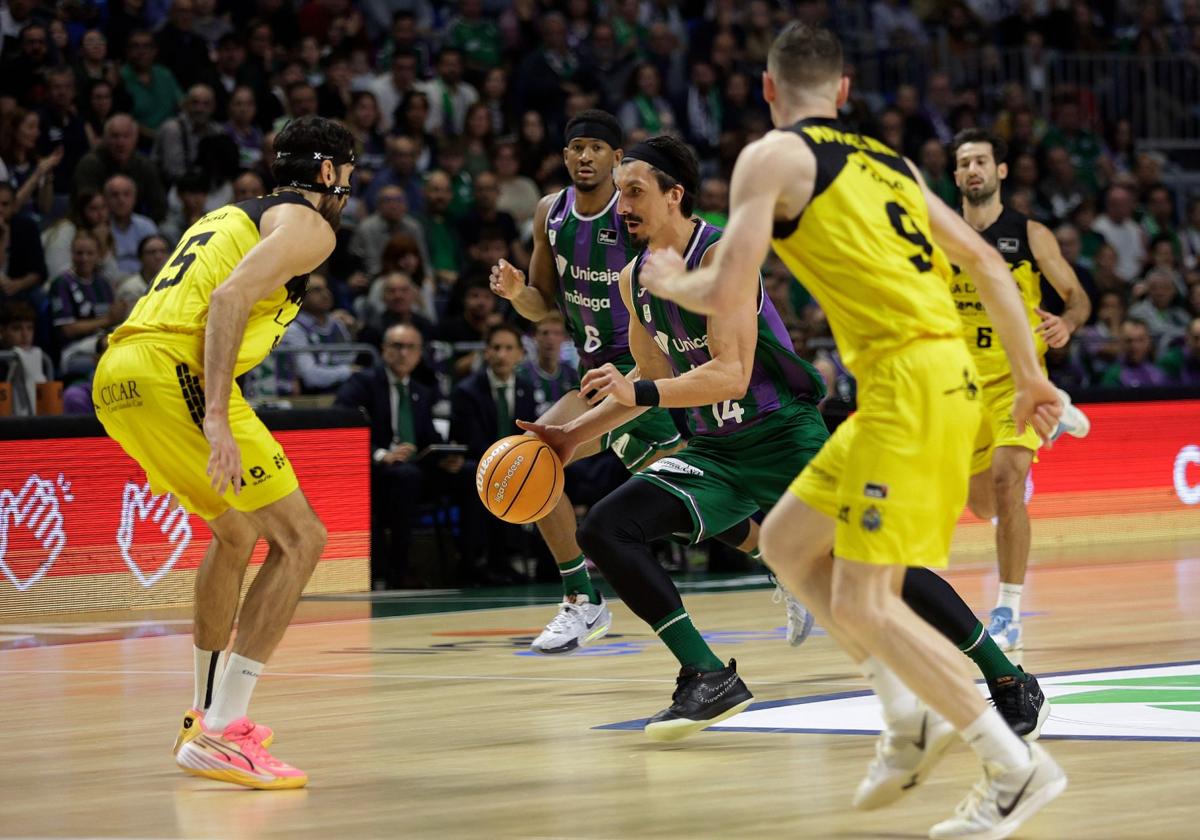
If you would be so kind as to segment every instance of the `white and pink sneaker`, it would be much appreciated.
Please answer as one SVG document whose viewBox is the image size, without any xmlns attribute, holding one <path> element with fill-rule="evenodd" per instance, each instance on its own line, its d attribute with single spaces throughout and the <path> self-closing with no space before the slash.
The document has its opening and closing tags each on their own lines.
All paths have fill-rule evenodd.
<svg viewBox="0 0 1200 840">
<path fill-rule="evenodd" d="M 198 776 L 264 790 L 286 789 L 303 787 L 309 779 L 304 772 L 277 759 L 269 753 L 259 738 L 260 727 L 244 717 L 230 723 L 221 733 L 207 728 L 200 719 L 193 723 L 200 731 L 182 743 L 176 755 L 176 761 L 186 772 Z"/>
<path fill-rule="evenodd" d="M 173 748 L 173 754 L 177 754 L 182 746 L 201 731 L 199 724 L 203 722 L 204 712 L 193 708 L 184 713 L 182 724 Z M 274 739 L 274 733 L 270 727 L 255 723 L 255 736 L 264 747 L 269 747 Z"/>
</svg>

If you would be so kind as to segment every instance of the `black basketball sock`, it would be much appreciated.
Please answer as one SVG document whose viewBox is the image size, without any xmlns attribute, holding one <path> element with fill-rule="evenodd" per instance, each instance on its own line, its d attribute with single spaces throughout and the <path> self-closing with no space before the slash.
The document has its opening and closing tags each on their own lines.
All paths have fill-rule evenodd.
<svg viewBox="0 0 1200 840">
<path fill-rule="evenodd" d="M 671 577 L 654 558 L 648 543 L 679 533 L 689 533 L 693 527 L 691 516 L 684 503 L 670 493 L 646 481 L 631 480 L 595 505 L 580 525 L 576 535 L 579 544 L 602 572 L 613 589 L 638 617 L 651 626 L 681 663 L 701 671 L 719 670 L 723 665 L 694 627 Z"/>
<path fill-rule="evenodd" d="M 971 658 L 989 681 L 1004 676 L 1022 677 L 1022 672 L 1008 659 L 984 630 L 974 613 L 947 581 L 929 569 L 917 567 L 907 569 L 902 588 L 902 599 L 920 616 Z"/>
</svg>

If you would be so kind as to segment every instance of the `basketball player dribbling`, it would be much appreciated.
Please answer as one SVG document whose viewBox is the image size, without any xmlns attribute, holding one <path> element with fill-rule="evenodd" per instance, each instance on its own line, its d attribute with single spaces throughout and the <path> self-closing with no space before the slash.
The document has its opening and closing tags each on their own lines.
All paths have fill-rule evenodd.
<svg viewBox="0 0 1200 840">
<path fill-rule="evenodd" d="M 553 311 L 561 311 L 580 355 L 581 374 L 609 363 L 626 375 L 636 367 L 629 348 L 629 317 L 618 291 L 618 274 L 639 252 L 616 211 L 619 194 L 612 175 L 622 156 L 622 130 L 616 118 L 603 110 L 591 109 L 579 112 L 566 126 L 563 160 L 573 185 L 541 199 L 533 219 L 534 247 L 528 276 L 503 260 L 491 269 L 491 290 L 510 301 L 521 316 L 536 323 Z M 577 521 L 572 503 L 565 493 L 558 505 L 536 524 L 552 553 L 562 577 L 563 599 L 554 618 L 534 640 L 530 649 L 541 654 L 569 654 L 603 637 L 611 627 L 611 614 L 591 580 L 584 555 L 576 538 Z M 654 408 L 576 450 L 575 461 L 609 447 L 632 473 L 684 448 L 682 439 L 666 409 Z M 576 389 L 557 401 L 538 421 L 550 425 L 565 423 L 583 414 L 589 406 Z M 788 641 L 795 646 L 802 642 L 813 624 L 810 615 L 799 602 L 784 591 L 788 616 Z M 721 539 L 737 549 L 745 540 Z M 756 542 L 757 523 L 747 525 Z M 757 547 L 749 551 L 758 560 Z"/>
<path fill-rule="evenodd" d="M 654 557 L 649 543 L 679 537 L 692 544 L 721 534 L 730 545 L 756 545 L 749 517 L 772 506 L 796 474 L 829 436 L 816 405 L 824 395 L 824 384 L 818 372 L 794 353 L 786 328 L 763 289 L 743 306 L 705 318 L 647 294 L 638 281 L 641 256 L 620 271 L 620 304 L 629 323 L 628 338 L 638 377 L 634 382 L 616 365 L 606 363 L 586 373 L 580 389 L 596 407 L 565 423 L 518 424 L 540 435 L 567 461 L 577 448 L 660 406 L 685 408 L 691 438 L 686 448 L 643 469 L 593 507 L 579 529 L 579 541 L 627 606 L 651 627 L 679 662 L 680 672 L 670 706 L 651 717 L 644 730 L 654 740 L 678 740 L 744 710 L 753 698 L 730 659 L 728 665 L 716 656 L 693 623 L 672 580 Z M 631 238 L 640 248 L 678 248 L 693 267 L 712 262 L 721 248 L 721 230 L 691 214 L 700 180 L 695 156 L 680 140 L 660 135 L 633 146 L 617 166 L 618 210 Z"/>
<path fill-rule="evenodd" d="M 335 121 L 314 117 L 292 121 L 276 136 L 272 172 L 280 186 L 273 194 L 212 210 L 185 231 L 176 250 L 122 326 L 116 330 L 95 374 L 94 393 L 118 383 L 137 383 L 125 391 L 137 397 L 115 403 L 95 399 L 98 417 L 108 433 L 144 469 L 154 493 L 172 492 L 188 510 L 207 521 L 213 538 L 196 576 L 194 628 L 195 695 L 176 742 L 176 762 L 189 773 L 259 789 L 299 788 L 308 782 L 306 773 L 273 757 L 266 749 L 274 733 L 246 717 L 250 697 L 269 657 L 281 639 L 325 544 L 326 531 L 304 496 L 286 454 L 248 404 L 233 380 L 262 362 L 297 314 L 309 273 L 330 256 L 354 164 L 354 137 Z M 241 584 L 258 538 L 267 540 L 269 552 L 238 613 Z M 229 641 L 236 615 L 239 633 L 222 674 L 219 660 Z"/>
<path fill-rule="evenodd" d="M 900 572 L 906 566 L 946 566 L 954 523 L 966 500 L 970 457 L 981 414 L 975 371 L 949 291 L 950 259 L 971 273 L 1011 363 L 1015 387 L 1013 414 L 1018 431 L 1030 422 L 1044 438 L 1054 433 L 1061 410 L 1059 395 L 1038 367 L 1028 323 L 1005 262 L 969 225 L 928 191 L 913 165 L 880 142 L 843 127 L 836 117 L 849 92 L 840 42 L 829 31 L 796 23 L 784 29 L 770 49 L 762 86 L 777 129 L 742 150 L 733 174 L 730 221 L 716 262 L 698 271 L 681 273 L 678 253 L 651 254 L 642 276 L 650 291 L 699 312 L 722 312 L 754 300 L 759 265 L 772 246 L 824 309 L 844 360 L 859 382 L 858 412 L 841 425 L 768 516 L 761 533 L 767 562 L 857 663 L 882 703 L 886 727 L 876 755 L 856 795 L 856 804 L 878 803 L 873 793 L 894 779 L 887 753 L 893 740 L 904 737 L 918 753 L 927 752 L 935 730 L 956 729 L 983 763 L 984 777 L 949 819 L 932 827 L 930 837 L 1003 838 L 1066 789 L 1066 775 L 1046 751 L 1017 737 L 960 672 L 953 648 L 899 598 Z"/>
</svg>

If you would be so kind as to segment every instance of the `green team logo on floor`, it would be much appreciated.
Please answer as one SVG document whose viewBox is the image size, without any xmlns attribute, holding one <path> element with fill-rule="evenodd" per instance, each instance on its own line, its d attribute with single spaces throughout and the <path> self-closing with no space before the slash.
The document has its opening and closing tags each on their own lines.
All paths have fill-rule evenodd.
<svg viewBox="0 0 1200 840">
<path fill-rule="evenodd" d="M 1042 731 L 1042 738 L 1065 739 L 1107 739 L 1164 741 L 1200 741 L 1200 662 L 1172 664 L 1039 676 L 1039 682 L 1051 705 L 1051 713 Z M 865 734 L 878 732 L 883 724 L 879 706 L 873 695 L 862 690 L 831 695 L 756 703 L 711 731 L 837 734 Z M 644 721 L 631 721 L 602 727 L 606 729 L 638 729 Z"/>
</svg>

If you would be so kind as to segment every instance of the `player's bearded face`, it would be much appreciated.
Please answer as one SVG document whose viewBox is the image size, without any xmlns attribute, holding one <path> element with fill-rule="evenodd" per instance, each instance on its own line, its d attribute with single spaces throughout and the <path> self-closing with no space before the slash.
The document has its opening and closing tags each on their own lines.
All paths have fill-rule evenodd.
<svg viewBox="0 0 1200 840">
<path fill-rule="evenodd" d="M 343 210 L 347 200 L 347 196 L 339 196 L 326 194 L 321 196 L 317 207 L 318 211 L 335 232 L 339 229 Z"/>
<path fill-rule="evenodd" d="M 649 237 L 646 231 L 644 218 L 636 214 L 629 214 L 623 217 L 630 234 L 630 238 L 635 247 L 642 250 L 648 247 L 649 243 Z"/>
<path fill-rule="evenodd" d="M 650 168 L 644 162 L 634 161 L 617 166 L 615 182 L 621 193 L 616 209 L 626 227 L 632 244 L 640 250 L 649 247 L 653 231 L 662 225 L 670 214 L 668 193 L 662 191 Z"/>
<path fill-rule="evenodd" d="M 329 224 L 335 232 L 339 229 L 343 210 L 348 200 L 348 195 L 341 195 L 323 194 L 320 199 L 316 209 Z M 342 186 L 349 186 L 350 176 L 350 170 L 346 167 L 338 167 L 336 174 L 337 178 L 335 183 Z"/>
<path fill-rule="evenodd" d="M 956 162 L 955 179 L 967 202 L 976 206 L 988 203 L 998 190 L 1000 181 L 998 167 L 987 147 L 987 153 L 975 147 L 983 144 L 968 143 L 963 146 Z"/>
<path fill-rule="evenodd" d="M 987 203 L 997 192 L 999 185 L 999 180 L 994 169 L 989 173 L 971 176 L 964 185 L 963 192 L 970 204 L 979 205 Z"/>
</svg>

